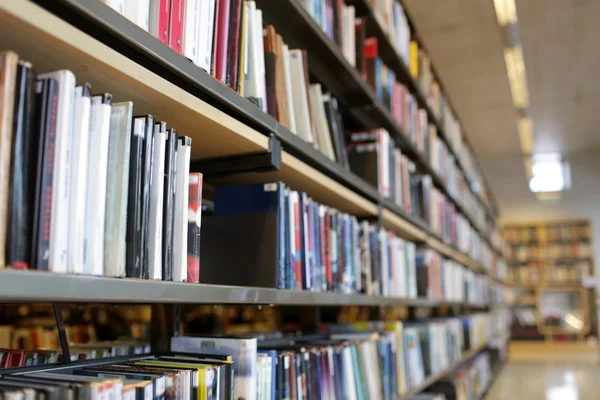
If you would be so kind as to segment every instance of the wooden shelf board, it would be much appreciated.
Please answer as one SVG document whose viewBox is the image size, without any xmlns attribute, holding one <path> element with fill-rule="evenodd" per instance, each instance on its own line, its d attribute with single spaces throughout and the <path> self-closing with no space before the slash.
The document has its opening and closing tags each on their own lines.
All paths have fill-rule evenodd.
<svg viewBox="0 0 600 400">
<path fill-rule="evenodd" d="M 107 92 L 113 94 L 113 102 L 134 101 L 134 114 L 152 114 L 158 119 L 167 121 L 170 126 L 193 139 L 192 158 L 239 154 L 267 149 L 268 141 L 266 136 L 194 96 L 84 33 L 30 1 L 20 0 L 0 0 L 0 41 L 5 44 L 5 49 L 13 49 L 24 59 L 32 62 L 35 70 L 41 72 L 63 69 L 71 69 L 79 82 L 89 82 L 94 93 Z"/>
</svg>

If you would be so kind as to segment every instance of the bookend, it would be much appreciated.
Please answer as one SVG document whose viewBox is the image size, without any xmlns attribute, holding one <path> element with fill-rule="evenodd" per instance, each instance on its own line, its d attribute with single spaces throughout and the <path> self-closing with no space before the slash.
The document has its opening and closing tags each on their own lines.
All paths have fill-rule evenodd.
<svg viewBox="0 0 600 400">
<path fill-rule="evenodd" d="M 224 177 L 241 174 L 279 171 L 281 166 L 281 143 L 272 132 L 269 136 L 269 149 L 266 151 L 254 152 L 238 155 L 215 157 L 190 162 L 190 171 L 201 172 L 205 178 L 218 177 Z"/>
</svg>

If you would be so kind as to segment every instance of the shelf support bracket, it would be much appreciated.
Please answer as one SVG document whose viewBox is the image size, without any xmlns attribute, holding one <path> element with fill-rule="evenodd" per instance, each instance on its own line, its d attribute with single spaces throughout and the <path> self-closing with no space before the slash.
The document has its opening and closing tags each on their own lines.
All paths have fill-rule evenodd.
<svg viewBox="0 0 600 400">
<path fill-rule="evenodd" d="M 63 357 L 63 364 L 70 364 L 71 362 L 68 339 L 67 338 L 63 317 L 61 305 L 60 303 L 53 303 L 53 307 L 58 333 L 58 337 L 60 344 Z"/>
<path fill-rule="evenodd" d="M 224 177 L 241 174 L 279 171 L 281 166 L 281 143 L 272 132 L 269 136 L 269 147 L 267 151 L 255 152 L 237 155 L 209 158 L 191 162 L 190 170 L 196 172 L 201 172 L 206 177 Z"/>
</svg>

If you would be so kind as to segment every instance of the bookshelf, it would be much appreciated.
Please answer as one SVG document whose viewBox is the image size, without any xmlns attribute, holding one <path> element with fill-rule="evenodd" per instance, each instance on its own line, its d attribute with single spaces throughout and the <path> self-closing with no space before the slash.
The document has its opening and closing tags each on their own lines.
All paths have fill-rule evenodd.
<svg viewBox="0 0 600 400">
<path fill-rule="evenodd" d="M 192 160 L 208 161 L 212 158 L 277 152 L 277 166 L 270 172 L 214 178 L 210 184 L 280 180 L 300 191 L 305 191 L 315 200 L 344 212 L 378 223 L 403 238 L 427 245 L 499 285 L 505 282 L 485 260 L 475 259 L 431 231 L 425 223 L 380 195 L 376 189 L 361 178 L 332 161 L 303 141 L 268 115 L 108 7 L 96 0 L 61 0 L 56 2 L 0 0 L 0 39 L 41 70 L 71 69 L 79 80 L 89 82 L 95 90 L 110 92 L 116 101 L 130 100 L 135 103 L 136 114 L 152 114 L 159 119 L 176 120 L 179 129 L 193 138 Z M 191 304 L 229 304 L 281 306 L 340 307 L 348 306 L 425 308 L 430 309 L 449 307 L 466 313 L 491 310 L 494 304 L 399 298 L 330 292 L 297 291 L 237 286 L 194 284 L 124 278 L 110 278 L 5 269 L 0 271 L 0 302 L 115 303 L 172 305 Z M 490 238 L 496 216 L 492 208 L 470 184 L 469 189 L 485 210 L 487 223 L 482 226 L 462 203 L 451 194 L 446 185 L 407 137 L 356 70 L 350 66 L 336 47 L 296 0 L 271 1 L 260 0 L 256 4 L 265 11 L 266 21 L 280 27 L 288 43 L 308 49 L 310 73 L 320 81 L 331 83 L 328 87 L 340 101 L 350 117 L 364 128 L 383 127 L 389 130 L 398 145 L 416 163 L 419 170 L 431 175 L 435 186 L 447 196 L 499 259 L 501 253 Z M 400 399 L 409 399 L 490 346 L 486 343 L 470 349 L 443 371 L 430 377 Z M 444 139 L 443 128 L 433 114 L 415 82 L 402 64 L 411 89 Z M 456 153 L 452 153 L 464 177 L 468 181 L 466 171 Z M 275 139 L 282 147 L 273 146 Z"/>
<path fill-rule="evenodd" d="M 595 318 L 595 299 L 595 289 L 587 287 L 586 281 L 595 274 L 592 252 L 591 223 L 587 220 L 563 220 L 561 221 L 545 221 L 518 223 L 508 223 L 503 226 L 503 236 L 505 241 L 508 269 L 507 283 L 515 290 L 519 290 L 526 295 L 527 303 L 517 300 L 517 306 L 526 308 L 535 312 L 536 318 L 535 330 L 549 341 L 558 335 L 570 335 L 582 340 L 591 329 Z M 576 321 L 561 323 L 565 316 Z M 532 296 L 536 301 L 531 302 Z"/>
</svg>

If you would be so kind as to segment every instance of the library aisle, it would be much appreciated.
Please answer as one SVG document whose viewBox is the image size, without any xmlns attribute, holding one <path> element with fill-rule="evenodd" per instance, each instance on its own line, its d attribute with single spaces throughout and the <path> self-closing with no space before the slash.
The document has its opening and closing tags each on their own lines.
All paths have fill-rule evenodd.
<svg viewBox="0 0 600 400">
<path fill-rule="evenodd" d="M 586 363 L 534 362 L 509 362 L 505 367 L 488 393 L 484 400 L 594 400 L 598 399 L 600 391 L 600 381 L 598 377 L 600 373 L 600 366 Z"/>
</svg>

